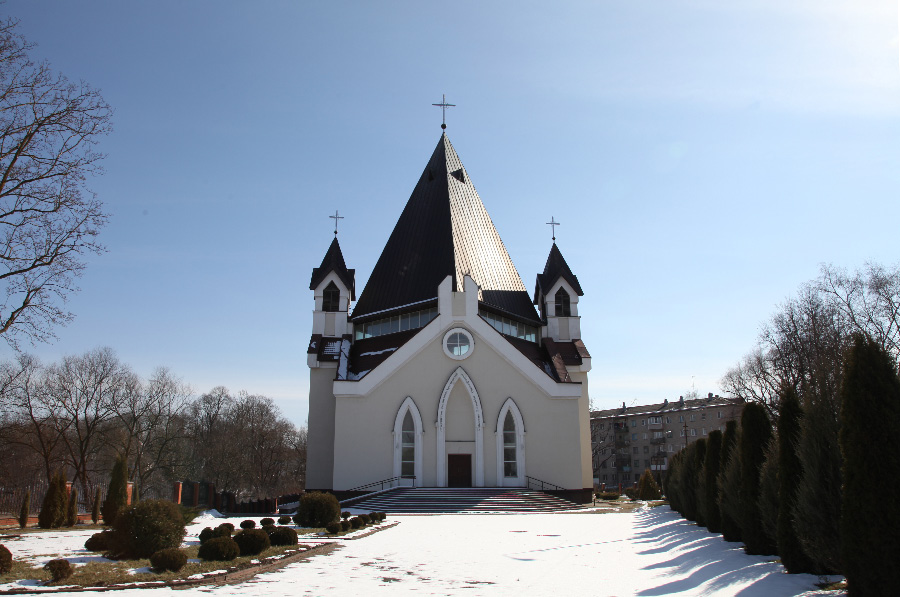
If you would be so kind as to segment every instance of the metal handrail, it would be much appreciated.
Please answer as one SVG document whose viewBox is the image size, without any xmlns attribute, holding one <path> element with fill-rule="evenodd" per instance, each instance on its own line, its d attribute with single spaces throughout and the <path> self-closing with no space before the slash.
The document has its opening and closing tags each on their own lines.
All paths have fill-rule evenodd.
<svg viewBox="0 0 900 597">
<path fill-rule="evenodd" d="M 526 484 L 531 488 L 531 483 L 540 484 L 539 490 L 542 491 L 550 490 L 551 491 L 565 491 L 565 488 L 559 486 L 530 476 L 526 476 Z"/>
<path fill-rule="evenodd" d="M 412 479 L 412 487 L 415 487 L 416 476 L 396 476 L 390 478 L 363 485 L 347 490 L 348 491 L 358 491 L 370 488 L 374 488 L 376 486 L 380 486 L 380 490 L 384 490 L 384 485 L 387 483 L 392 483 L 397 481 L 399 485 L 399 480 L 404 479 Z M 392 488 L 392 485 L 388 486 Z"/>
</svg>

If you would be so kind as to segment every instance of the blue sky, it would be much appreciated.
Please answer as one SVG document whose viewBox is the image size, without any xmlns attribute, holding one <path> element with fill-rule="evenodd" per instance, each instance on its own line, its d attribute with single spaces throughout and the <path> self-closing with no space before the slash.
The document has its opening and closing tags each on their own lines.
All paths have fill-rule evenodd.
<svg viewBox="0 0 900 597">
<path fill-rule="evenodd" d="M 107 174 L 90 182 L 113 216 L 102 237 L 109 251 L 91 262 L 69 307 L 78 315 L 53 344 L 28 348 L 46 361 L 107 345 L 145 377 L 158 365 L 167 366 L 201 393 L 216 385 L 272 396 L 295 423 L 306 421 L 308 378 L 305 356 L 313 304 L 308 282 L 333 236 L 329 215 L 340 209 L 342 250 L 361 290 L 440 134 L 440 110 L 430 105 L 448 94 L 448 132 L 528 289 L 550 249 L 550 216 L 561 222 L 557 243 L 586 291 L 581 303 L 583 338 L 594 359 L 589 392 L 598 408 L 671 399 L 690 390 L 719 392 L 719 378 L 752 348 L 761 324 L 825 262 L 854 269 L 867 261 L 897 263 L 900 214 L 900 66 L 897 3 L 866 1 L 486 2 L 128 2 L 8 0 L 0 11 L 21 20 L 21 32 L 37 45 L 32 54 L 70 77 L 92 83 L 115 109 L 115 131 L 101 142 Z"/>
</svg>

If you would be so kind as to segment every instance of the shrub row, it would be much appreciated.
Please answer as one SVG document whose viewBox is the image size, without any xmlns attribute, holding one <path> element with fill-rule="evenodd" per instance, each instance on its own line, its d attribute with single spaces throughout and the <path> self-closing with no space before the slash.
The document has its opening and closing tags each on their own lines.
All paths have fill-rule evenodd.
<svg viewBox="0 0 900 597">
<path fill-rule="evenodd" d="M 369 525 L 383 522 L 386 518 L 386 513 L 382 512 L 371 512 L 368 514 L 364 514 L 357 516 L 353 516 L 348 519 L 344 514 L 350 516 L 349 512 L 340 513 L 344 519 L 340 521 L 332 521 L 325 526 L 326 531 L 330 534 L 336 534 L 340 532 L 345 532 L 362 528 Z"/>
</svg>

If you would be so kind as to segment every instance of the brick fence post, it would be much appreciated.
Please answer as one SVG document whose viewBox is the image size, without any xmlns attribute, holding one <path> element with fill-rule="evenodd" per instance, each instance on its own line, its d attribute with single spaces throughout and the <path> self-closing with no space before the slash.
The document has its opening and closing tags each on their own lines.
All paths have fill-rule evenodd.
<svg viewBox="0 0 900 597">
<path fill-rule="evenodd" d="M 182 482 L 177 481 L 173 483 L 173 496 L 172 501 L 176 504 L 182 504 Z"/>
<path fill-rule="evenodd" d="M 192 482 L 193 488 L 192 503 L 191 505 L 195 507 L 199 505 L 199 490 L 200 482 Z"/>
<path fill-rule="evenodd" d="M 134 487 L 134 482 L 127 482 L 126 487 L 126 505 L 129 506 L 132 504 Z"/>
</svg>

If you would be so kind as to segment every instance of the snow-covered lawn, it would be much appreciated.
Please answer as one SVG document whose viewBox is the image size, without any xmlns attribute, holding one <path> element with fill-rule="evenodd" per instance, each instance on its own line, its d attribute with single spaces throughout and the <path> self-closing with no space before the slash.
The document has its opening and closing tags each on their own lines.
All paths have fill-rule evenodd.
<svg viewBox="0 0 900 597">
<path fill-rule="evenodd" d="M 787 575 L 773 557 L 745 556 L 739 544 L 723 542 L 722 538 L 683 520 L 665 506 L 631 513 L 598 514 L 592 513 L 513 515 L 394 516 L 387 520 L 401 520 L 398 526 L 355 541 L 341 541 L 342 549 L 257 576 L 244 584 L 186 589 L 186 593 L 214 593 L 220 595 L 393 595 L 409 593 L 425 595 L 550 595 L 557 597 L 572 595 L 626 596 L 701 595 L 756 597 L 805 596 L 842 594 L 815 589 L 816 577 L 808 575 Z M 124 597 L 150 597 L 146 591 L 129 590 L 115 593 Z M 192 526 L 195 534 L 212 520 Z M 163 588 L 152 590 L 154 595 L 172 590 Z M 179 590 L 177 597 L 189 597 Z"/>
</svg>

